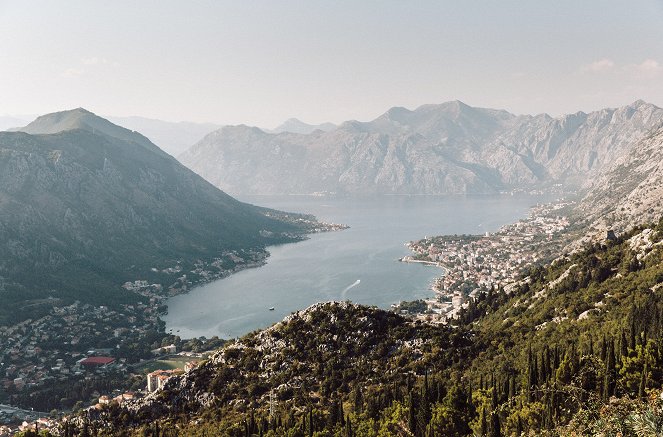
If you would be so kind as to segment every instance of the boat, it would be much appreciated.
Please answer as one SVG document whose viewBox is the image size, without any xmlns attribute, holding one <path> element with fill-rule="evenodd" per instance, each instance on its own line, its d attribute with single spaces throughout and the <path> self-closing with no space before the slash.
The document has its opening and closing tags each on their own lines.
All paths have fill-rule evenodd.
<svg viewBox="0 0 663 437">
<path fill-rule="evenodd" d="M 274 311 L 275 309 L 275 307 L 270 307 L 269 309 L 270 311 Z"/>
</svg>

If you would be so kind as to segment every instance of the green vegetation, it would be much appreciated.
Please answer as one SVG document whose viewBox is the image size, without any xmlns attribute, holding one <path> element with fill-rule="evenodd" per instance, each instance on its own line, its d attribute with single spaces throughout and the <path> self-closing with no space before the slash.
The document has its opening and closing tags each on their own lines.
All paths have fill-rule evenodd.
<svg viewBox="0 0 663 437">
<path fill-rule="evenodd" d="M 294 315 L 269 330 L 253 333 L 222 349 L 208 361 L 159 394 L 158 400 L 133 411 L 112 407 L 78 423 L 97 428 L 100 435 L 201 436 L 435 436 L 592 435 L 621 436 L 661 435 L 663 431 L 663 403 L 660 396 L 663 380 L 663 241 L 663 219 L 651 232 L 638 229 L 621 238 L 561 257 L 550 265 L 529 269 L 511 294 L 493 289 L 472 302 L 452 326 L 433 326 L 404 319 L 396 314 L 346 303 L 319 304 Z"/>
<path fill-rule="evenodd" d="M 425 301 L 421 299 L 413 301 L 403 301 L 398 304 L 394 309 L 396 311 L 406 311 L 413 314 L 419 313 L 423 313 L 427 311 L 428 307 Z"/>
</svg>

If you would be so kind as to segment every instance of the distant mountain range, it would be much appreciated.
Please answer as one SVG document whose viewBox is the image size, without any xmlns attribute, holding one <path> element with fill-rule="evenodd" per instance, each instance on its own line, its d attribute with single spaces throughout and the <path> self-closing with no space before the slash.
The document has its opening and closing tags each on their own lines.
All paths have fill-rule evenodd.
<svg viewBox="0 0 663 437">
<path fill-rule="evenodd" d="M 394 193 L 407 194 L 446 194 L 493 193 L 506 190 L 544 188 L 560 183 L 569 190 L 586 188 L 613 162 L 628 153 L 636 142 L 663 122 L 663 109 L 641 101 L 616 109 L 605 109 L 589 113 L 580 112 L 555 118 L 548 115 L 515 115 L 502 110 L 475 108 L 458 101 L 435 105 L 425 105 L 413 110 L 395 107 L 371 122 L 347 121 L 331 131 L 316 130 L 309 133 L 271 133 L 249 126 L 227 126 L 209 134 L 179 157 L 182 162 L 215 185 L 233 194 L 299 194 L 323 191 L 357 195 Z"/>
<path fill-rule="evenodd" d="M 181 154 L 208 134 L 223 127 L 223 125 L 213 123 L 179 122 L 173 122 L 137 116 L 103 116 L 108 120 L 115 124 L 140 133 L 167 153 L 175 157 Z M 290 118 L 274 129 L 264 129 L 265 132 L 276 133 L 289 132 L 293 133 L 308 134 L 316 130 L 331 131 L 337 127 L 332 123 L 324 123 L 317 125 L 307 124 L 295 118 Z M 9 130 L 13 131 L 21 130 L 20 126 L 25 126 L 37 116 L 0 116 L 0 131 Z"/>
<path fill-rule="evenodd" d="M 144 135 L 166 152 L 172 156 L 177 156 L 186 150 L 209 133 L 222 127 L 221 125 L 210 123 L 176 122 L 172 122 L 135 116 L 123 117 L 108 116 L 107 119 L 114 123 L 132 130 L 139 132 Z"/>
<path fill-rule="evenodd" d="M 185 269 L 198 260 L 211 261 L 227 250 L 239 251 L 296 239 L 304 230 L 288 220 L 286 215 L 237 201 L 202 179 L 140 134 L 118 126 L 81 108 L 40 117 L 18 132 L 0 132 L 0 300 L 0 326 L 4 317 L 18 317 L 26 301 L 50 297 L 71 301 L 75 299 L 107 304 L 129 298 L 120 286 L 125 280 L 148 279 L 158 282 L 172 279 L 150 272 L 181 264 Z"/>
<path fill-rule="evenodd" d="M 266 130 L 266 132 L 275 133 L 281 133 L 286 132 L 302 134 L 309 134 L 317 130 L 328 132 L 335 129 L 337 126 L 332 123 L 324 123 L 316 125 L 307 124 L 295 118 L 290 118 L 276 128 L 272 130 Z"/>
</svg>

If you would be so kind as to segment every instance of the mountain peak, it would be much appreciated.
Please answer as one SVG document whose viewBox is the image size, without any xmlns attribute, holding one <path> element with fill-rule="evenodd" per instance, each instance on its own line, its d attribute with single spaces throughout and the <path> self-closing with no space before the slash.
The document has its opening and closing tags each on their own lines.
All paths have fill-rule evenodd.
<svg viewBox="0 0 663 437">
<path fill-rule="evenodd" d="M 639 99 L 626 106 L 626 108 L 637 109 L 637 110 L 650 109 L 660 109 L 659 107 L 651 103 L 645 101 L 641 99 Z"/>
<path fill-rule="evenodd" d="M 327 132 L 335 129 L 337 126 L 332 123 L 324 123 L 316 125 L 309 124 L 302 121 L 294 117 L 290 118 L 272 130 L 267 131 L 273 133 L 279 133 L 286 132 L 304 134 L 309 134 L 317 130 L 321 130 Z"/>
<path fill-rule="evenodd" d="M 15 130 L 31 134 L 52 134 L 75 129 L 94 130 L 99 125 L 110 125 L 122 129 L 118 126 L 114 125 L 108 121 L 81 107 L 74 109 L 51 113 L 40 116 L 26 126 Z"/>
<path fill-rule="evenodd" d="M 41 135 L 54 134 L 78 129 L 87 131 L 97 135 L 104 135 L 135 143 L 154 151 L 163 152 L 145 137 L 139 133 L 114 124 L 106 119 L 101 117 L 86 109 L 81 107 L 73 109 L 47 114 L 39 117 L 24 127 L 14 130 L 34 135 Z"/>
</svg>

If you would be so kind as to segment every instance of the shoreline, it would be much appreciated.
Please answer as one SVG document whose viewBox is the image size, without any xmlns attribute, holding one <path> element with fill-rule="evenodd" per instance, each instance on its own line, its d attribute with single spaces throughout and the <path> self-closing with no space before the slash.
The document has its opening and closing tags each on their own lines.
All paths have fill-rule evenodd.
<svg viewBox="0 0 663 437">
<path fill-rule="evenodd" d="M 559 245 L 559 237 L 570 225 L 568 217 L 559 213 L 574 202 L 561 199 L 555 201 L 531 206 L 526 217 L 504 225 L 497 232 L 487 232 L 483 235 L 444 235 L 429 237 L 405 244 L 413 254 L 399 259 L 403 262 L 415 263 L 441 267 L 445 274 L 436 278 L 430 288 L 437 294 L 434 299 L 426 300 L 428 307 L 427 313 L 416 313 L 415 317 L 431 316 L 431 312 L 437 313 L 436 319 L 442 322 L 455 317 L 468 301 L 492 289 L 505 289 L 507 294 L 511 285 L 517 283 L 520 273 L 526 268 L 546 259 Z"/>
<path fill-rule="evenodd" d="M 229 277 L 233 274 L 267 265 L 268 259 L 271 255 L 269 248 L 279 246 L 299 243 L 310 239 L 312 235 L 330 232 L 336 232 L 348 229 L 349 225 L 340 225 L 335 223 L 319 222 L 319 226 L 311 229 L 308 232 L 301 234 L 301 238 L 291 241 L 274 243 L 261 248 L 247 249 L 247 252 L 253 255 L 253 259 L 240 264 L 235 265 L 232 269 L 221 270 L 212 274 L 203 275 L 201 279 L 195 282 L 188 282 L 184 284 L 184 288 L 179 288 L 173 289 L 169 287 L 167 292 L 158 296 L 153 295 L 145 297 L 153 297 L 157 299 L 157 308 L 163 308 L 164 310 L 158 312 L 158 318 L 163 327 L 162 333 L 169 335 L 173 335 L 173 333 L 167 329 L 165 320 L 161 317 L 168 314 L 169 309 L 167 304 L 168 300 L 177 296 L 186 295 L 198 288 Z M 206 265 L 212 265 L 214 262 L 207 262 Z"/>
</svg>

